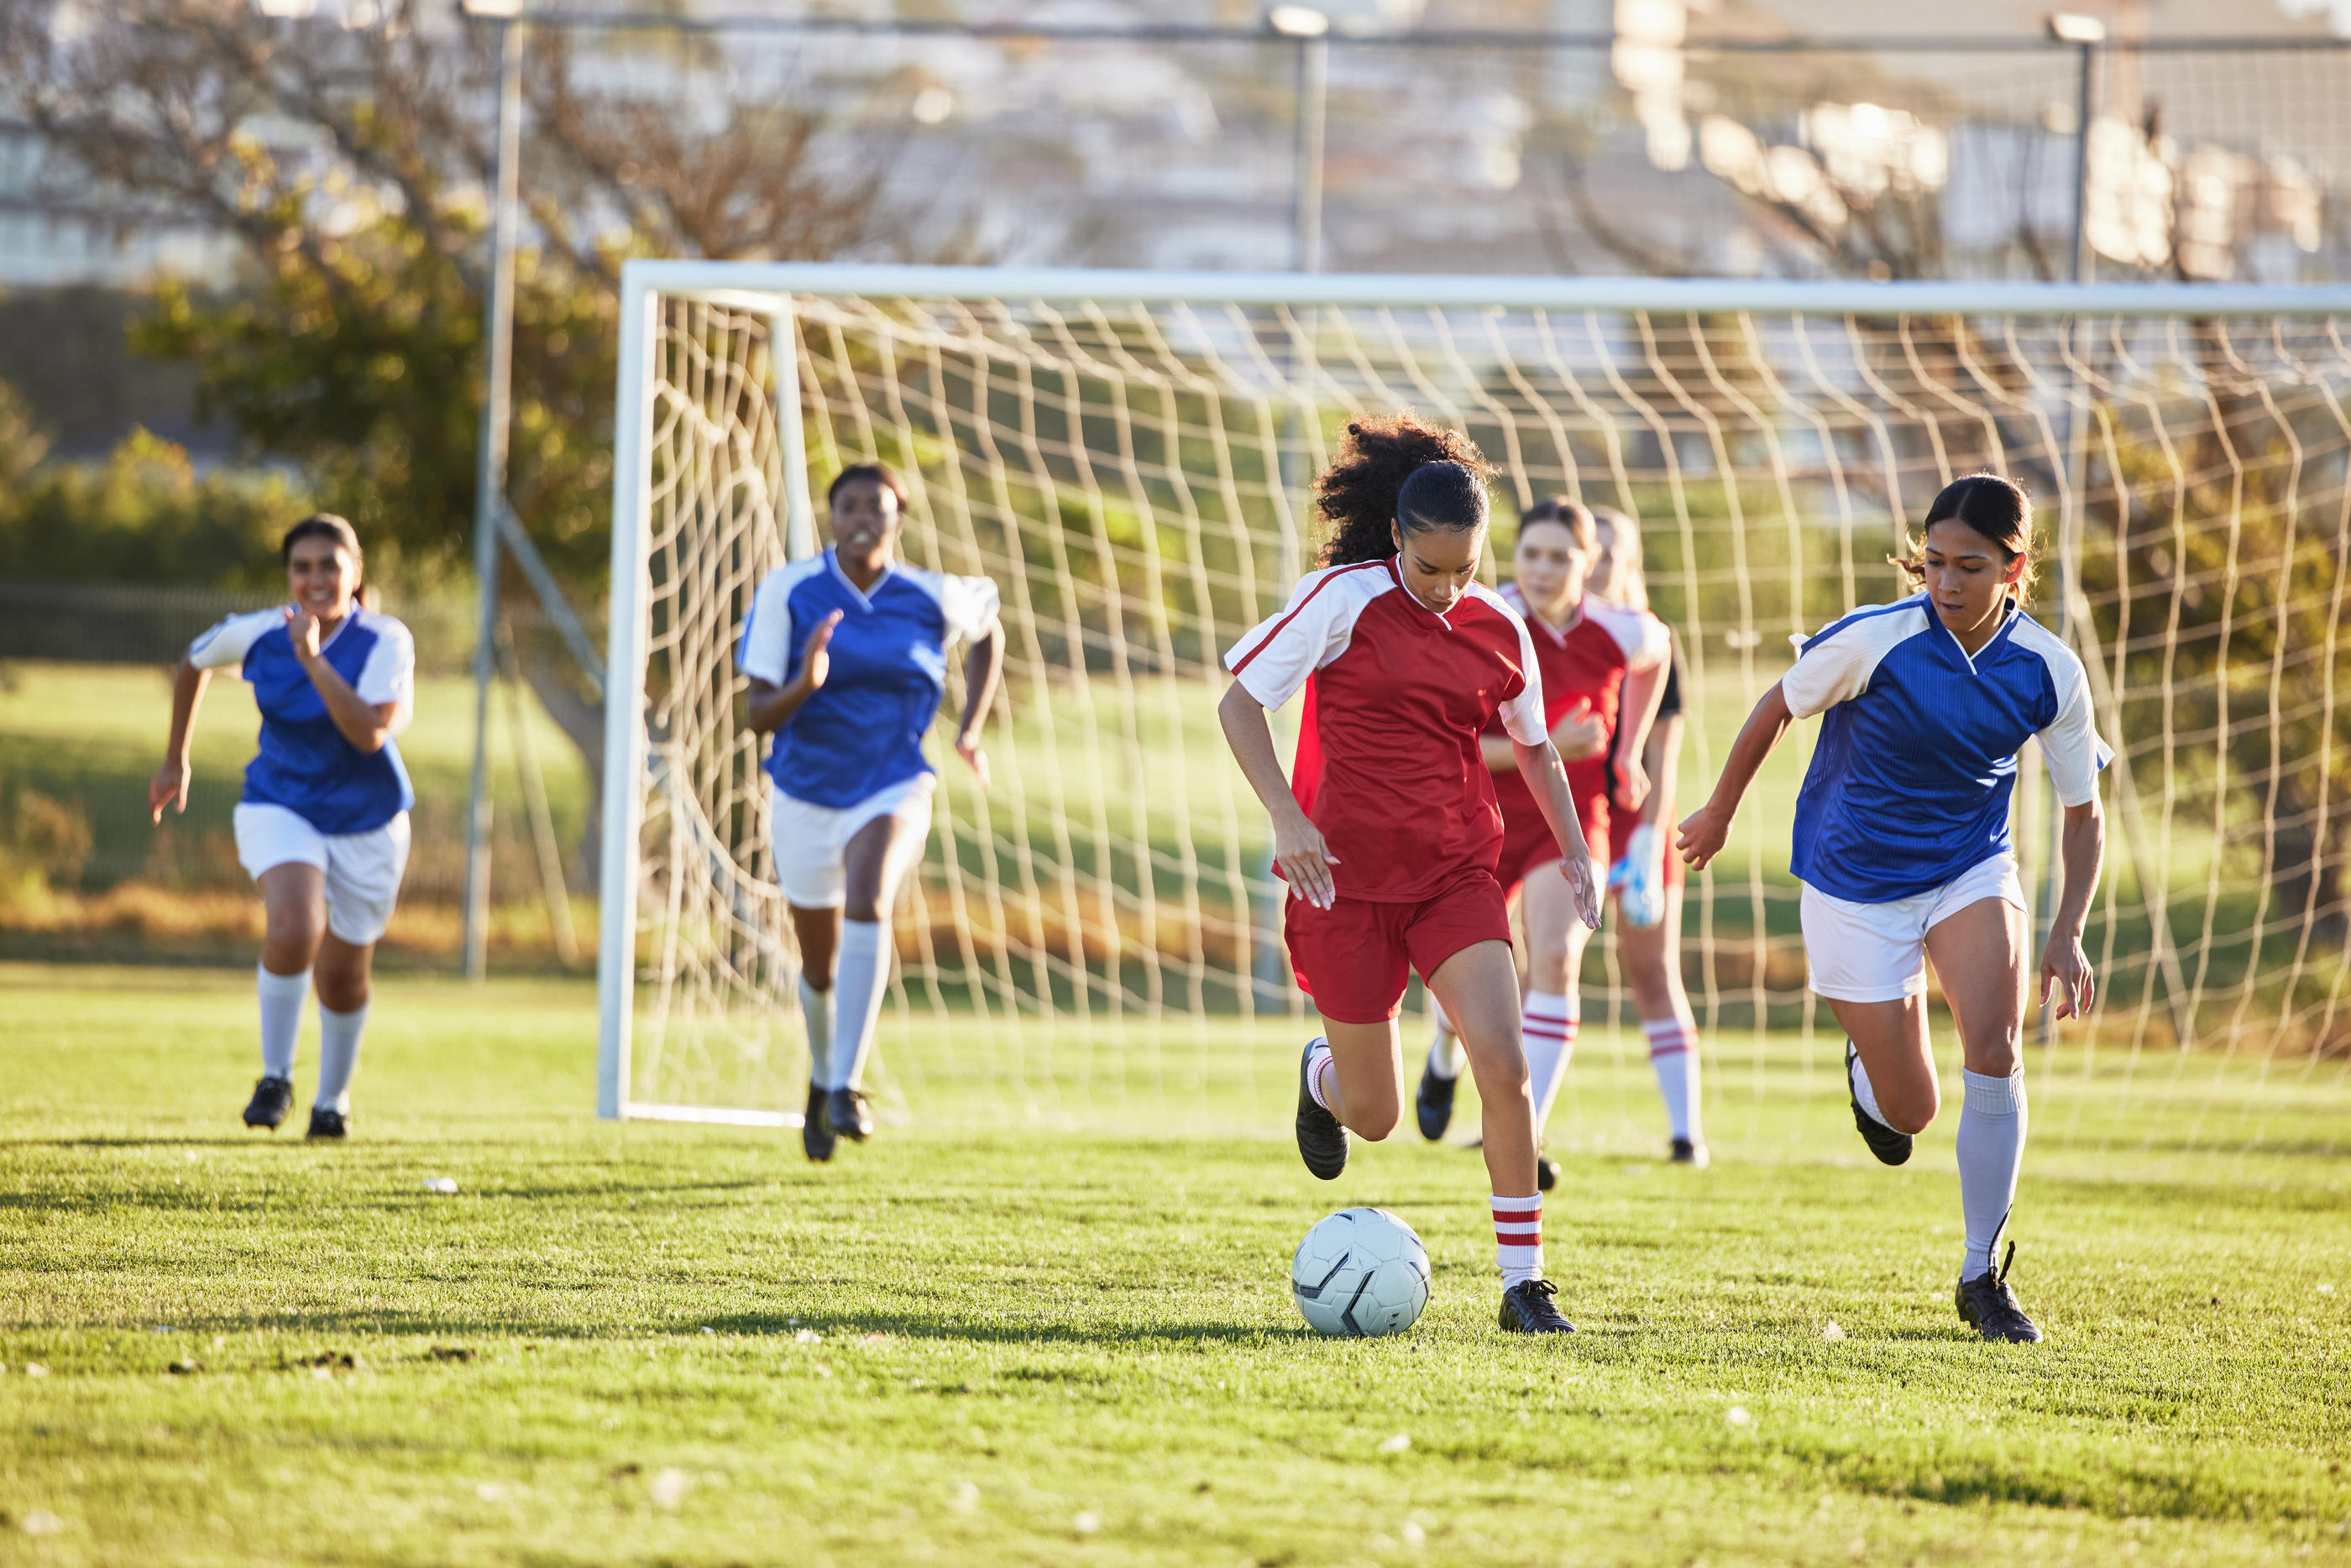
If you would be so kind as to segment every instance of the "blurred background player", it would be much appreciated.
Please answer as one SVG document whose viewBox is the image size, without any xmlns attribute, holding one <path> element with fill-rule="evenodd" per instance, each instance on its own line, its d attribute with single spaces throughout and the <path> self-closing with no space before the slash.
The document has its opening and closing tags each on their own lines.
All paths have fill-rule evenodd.
<svg viewBox="0 0 2351 1568">
<path fill-rule="evenodd" d="M 1683 823 L 1679 847 L 1699 867 L 1719 852 L 1756 771 L 1793 719 L 1824 713 L 1822 732 L 1796 805 L 1792 869 L 1803 885 L 1802 916 L 1811 981 L 1847 1033 L 1846 1071 L 1856 1127 L 1877 1159 L 1899 1166 L 1940 1106 L 1926 1010 L 1926 964 L 1930 960 L 1961 1038 L 1964 1096 L 1957 1141 L 1965 1235 L 1957 1310 L 1984 1338 L 2032 1342 L 2043 1336 L 2018 1303 L 1994 1251 L 2013 1204 L 2028 1123 L 2020 1043 L 2028 976 L 2029 920 L 2009 830 L 2018 748 L 2037 738 L 2063 809 L 2064 890 L 2039 966 L 2041 1001 L 2058 990 L 2055 1017 L 2080 1016 L 2094 1002 L 2095 980 L 2079 937 L 2101 870 L 2104 832 L 2095 777 L 2113 754 L 2096 733 L 2084 667 L 2063 641 L 2022 612 L 2033 552 L 2031 504 L 2010 480 L 1982 472 L 1950 483 L 1934 499 L 1910 557 L 1896 561 L 1923 589 L 1892 605 L 1859 608 L 1804 642 L 1795 666 L 1760 700 L 1739 736 L 1710 800 Z"/>
<path fill-rule="evenodd" d="M 360 605 L 361 546 L 345 519 L 319 513 L 294 524 L 281 543 L 292 604 L 226 618 L 195 640 L 176 669 L 166 760 L 150 784 L 151 816 L 160 825 L 164 808 L 184 812 L 190 778 L 189 739 L 212 670 L 235 667 L 251 686 L 262 720 L 256 754 L 248 766 L 233 824 L 240 864 L 263 890 L 266 941 L 257 971 L 263 1074 L 242 1116 L 246 1126 L 277 1129 L 288 1115 L 302 1005 L 316 982 L 320 1028 L 319 1076 L 307 1137 L 341 1139 L 350 1133 L 350 1085 L 370 1008 L 372 951 L 390 921 L 407 858 L 413 794 L 394 742 L 412 719 L 414 651 L 407 628 Z"/>
<path fill-rule="evenodd" d="M 799 992 L 812 1067 L 801 1137 L 810 1159 L 830 1159 L 840 1136 L 863 1141 L 873 1125 L 861 1087 L 893 955 L 883 928 L 904 874 L 919 861 L 927 842 L 936 779 L 923 745 L 945 692 L 947 646 L 967 639 L 967 693 L 954 749 L 987 785 L 980 732 L 1002 668 L 997 586 L 984 577 L 957 576 L 899 564 L 896 552 L 908 492 L 887 464 L 846 466 L 828 490 L 833 545 L 818 555 L 772 571 L 758 586 L 737 653 L 748 681 L 748 725 L 776 737 L 766 765 L 772 781 L 769 844 L 801 955 Z"/>
<path fill-rule="evenodd" d="M 1610 888 L 1620 918 L 1612 926 L 1620 967 L 1642 1020 L 1650 1062 L 1668 1117 L 1670 1159 L 1703 1169 L 1710 1161 L 1702 1129 L 1699 1038 L 1682 976 L 1680 950 L 1685 871 L 1679 856 L 1668 855 L 1658 825 L 1672 823 L 1684 727 L 1679 657 L 1669 629 L 1664 683 L 1640 761 L 1647 790 L 1635 811 L 1610 810 Z M 1596 549 L 1585 583 L 1586 594 L 1645 614 L 1649 610 L 1640 534 L 1632 519 L 1612 508 L 1593 508 Z"/>
<path fill-rule="evenodd" d="M 1542 1270 L 1534 1104 L 1530 1095 L 1506 899 L 1496 873 L 1504 832 L 1480 739 L 1499 715 L 1551 831 L 1553 857 L 1580 834 L 1567 777 L 1547 732 L 1536 650 L 1524 622 L 1499 597 L 1475 581 L 1488 528 L 1487 465 L 1466 436 L 1425 426 L 1409 415 L 1351 423 L 1340 458 L 1317 481 L 1318 507 L 1337 531 L 1283 611 L 1241 638 L 1226 658 L 1234 678 L 1218 711 L 1232 753 L 1274 823 L 1274 865 L 1290 887 L 1284 924 L 1292 964 L 1327 1025 L 1301 1054 L 1295 1127 L 1303 1163 L 1325 1181 L 1345 1168 L 1349 1130 L 1378 1141 L 1394 1130 L 1403 1100 L 1395 1016 L 1412 969 L 1458 1020 L 1481 1096 L 1506 1332 L 1569 1332 Z M 1312 679 L 1311 743 L 1301 736 L 1300 764 L 1308 805 L 1284 776 L 1267 717 Z M 1560 866 L 1586 929 L 1598 923 L 1597 877 L 1582 846 Z"/>
<path fill-rule="evenodd" d="M 1644 610 L 1631 610 L 1592 593 L 1587 576 L 1598 556 L 1594 517 L 1573 499 L 1552 496 L 1531 506 L 1520 520 L 1510 582 L 1500 595 L 1525 620 L 1541 672 L 1545 723 L 1562 760 L 1597 881 L 1604 878 L 1612 820 L 1611 795 L 1629 823 L 1646 790 L 1640 758 L 1665 672 L 1668 639 L 1663 625 Z M 1561 857 L 1539 804 L 1518 773 L 1509 736 L 1489 731 L 1482 743 L 1505 826 L 1499 874 L 1507 896 L 1518 898 L 1524 921 L 1527 967 L 1522 979 L 1522 1029 L 1538 1130 L 1544 1127 L 1573 1051 L 1581 1016 L 1578 974 L 1590 930 L 1576 915 L 1565 879 L 1543 875 Z M 1432 1006 L 1438 1024 L 1416 1097 L 1416 1118 L 1424 1137 L 1441 1138 L 1449 1120 L 1462 1061 L 1443 1007 Z M 1538 1166 L 1539 1187 L 1546 1191 L 1556 1182 L 1556 1168 L 1545 1158 Z"/>
</svg>

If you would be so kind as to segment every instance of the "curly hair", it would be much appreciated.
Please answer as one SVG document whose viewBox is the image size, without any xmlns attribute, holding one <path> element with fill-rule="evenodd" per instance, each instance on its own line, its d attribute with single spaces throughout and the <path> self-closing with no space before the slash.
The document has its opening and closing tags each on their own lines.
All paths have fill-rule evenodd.
<svg viewBox="0 0 2351 1568">
<path fill-rule="evenodd" d="M 1408 409 L 1385 419 L 1351 421 L 1340 455 L 1316 481 L 1317 509 L 1333 528 L 1320 558 L 1324 567 L 1380 560 L 1395 553 L 1395 528 L 1412 535 L 1437 529 L 1463 532 L 1486 523 L 1489 504 L 1485 483 L 1495 472 L 1473 442 L 1461 432 L 1425 425 Z"/>
<path fill-rule="evenodd" d="M 1917 536 L 1905 536 L 1906 555 L 1888 556 L 1888 562 L 1906 574 L 1916 586 L 1924 586 L 1923 532 L 1939 522 L 1955 519 L 2001 550 L 2010 562 L 2025 556 L 2027 562 L 2014 587 L 2014 597 L 2020 606 L 2029 597 L 2035 574 L 2030 558 L 2036 546 L 2032 502 L 2022 487 L 2006 477 L 1986 470 L 1957 480 L 1943 488 L 1930 504 Z"/>
</svg>

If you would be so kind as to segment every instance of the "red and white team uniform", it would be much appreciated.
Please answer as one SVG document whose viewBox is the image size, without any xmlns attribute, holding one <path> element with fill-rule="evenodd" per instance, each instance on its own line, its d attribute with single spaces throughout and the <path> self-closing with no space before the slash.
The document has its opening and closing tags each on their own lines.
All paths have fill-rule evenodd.
<svg viewBox="0 0 2351 1568">
<path fill-rule="evenodd" d="M 1540 673 L 1546 731 L 1583 701 L 1601 718 L 1613 740 L 1618 724 L 1621 691 L 1627 672 L 1658 667 L 1669 654 L 1668 628 L 1655 616 L 1586 595 L 1575 623 L 1563 632 L 1554 630 L 1529 610 L 1516 585 L 1502 587 L 1499 595 L 1526 626 Z M 1505 828 L 1498 875 L 1505 888 L 1514 892 L 1530 872 L 1560 858 L 1561 852 L 1530 787 L 1513 770 L 1495 776 L 1495 789 Z M 1624 853 L 1624 843 L 1638 822 L 1631 813 L 1610 821 L 1608 758 L 1604 754 L 1564 763 L 1567 779 L 1587 841 L 1604 867 Z"/>
<path fill-rule="evenodd" d="M 1528 745 L 1547 736 L 1535 645 L 1519 614 L 1499 594 L 1475 584 L 1446 615 L 1428 609 L 1403 586 L 1394 557 L 1309 573 L 1282 613 L 1248 633 L 1227 655 L 1226 665 L 1249 694 L 1269 710 L 1310 689 L 1292 789 L 1327 842 L 1337 899 L 1329 911 L 1293 898 L 1287 907 L 1287 938 L 1294 970 L 1325 1017 L 1346 1023 L 1376 1023 L 1395 1017 L 1411 968 L 1426 978 L 1447 958 L 1478 941 L 1510 939 L 1506 902 L 1496 873 L 1505 835 L 1491 774 L 1483 762 L 1479 736 L 1493 723 Z"/>
</svg>

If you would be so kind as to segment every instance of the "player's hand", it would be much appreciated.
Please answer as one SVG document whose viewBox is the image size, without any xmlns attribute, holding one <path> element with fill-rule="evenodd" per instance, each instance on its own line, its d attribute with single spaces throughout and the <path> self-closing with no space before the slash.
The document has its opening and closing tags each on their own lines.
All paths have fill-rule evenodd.
<svg viewBox="0 0 2351 1568">
<path fill-rule="evenodd" d="M 2056 992 L 2055 1019 L 2084 1017 L 2095 1003 L 2095 983 L 2094 972 L 2077 936 L 2053 932 L 2040 965 L 2038 1002 L 2043 1006 L 2051 1002 L 2053 983 Z"/>
<path fill-rule="evenodd" d="M 1273 859 L 1297 897 L 1319 909 L 1330 909 L 1335 902 L 1335 885 L 1329 867 L 1340 862 L 1329 851 L 1320 829 L 1300 809 L 1276 824 Z"/>
<path fill-rule="evenodd" d="M 1601 892 L 1594 877 L 1592 860 L 1588 854 L 1569 854 L 1560 861 L 1561 869 L 1569 885 L 1578 916 L 1588 929 L 1597 930 L 1601 924 Z"/>
<path fill-rule="evenodd" d="M 1612 804 L 1629 813 L 1636 813 L 1650 794 L 1651 782 L 1638 757 L 1617 759 L 1611 769 L 1614 775 Z"/>
<path fill-rule="evenodd" d="M 799 682 L 807 691 L 812 692 L 821 688 L 829 675 L 830 665 L 829 644 L 835 630 L 843 618 L 843 611 L 836 610 L 830 613 L 813 630 L 804 645 Z"/>
<path fill-rule="evenodd" d="M 320 650 L 319 621 L 315 615 L 298 607 L 285 607 L 283 612 L 293 651 L 298 661 L 305 664 L 318 656 Z"/>
<path fill-rule="evenodd" d="M 1696 869 L 1703 869 L 1723 847 L 1730 826 L 1731 813 L 1719 808 L 1710 801 L 1680 823 L 1676 845 L 1686 864 Z"/>
<path fill-rule="evenodd" d="M 177 763 L 167 763 L 151 780 L 149 795 L 152 821 L 159 826 L 167 805 L 179 814 L 184 813 L 191 774 L 190 764 L 183 761 Z"/>
<path fill-rule="evenodd" d="M 1602 755 L 1607 749 L 1609 739 L 1608 726 L 1603 718 L 1593 711 L 1589 699 L 1579 699 L 1551 731 L 1550 737 L 1562 762 L 1571 763 L 1588 760 Z"/>
<path fill-rule="evenodd" d="M 959 733 L 954 750 L 973 770 L 984 793 L 991 786 L 991 774 L 987 755 L 981 744 L 979 732 L 977 728 Z"/>
</svg>

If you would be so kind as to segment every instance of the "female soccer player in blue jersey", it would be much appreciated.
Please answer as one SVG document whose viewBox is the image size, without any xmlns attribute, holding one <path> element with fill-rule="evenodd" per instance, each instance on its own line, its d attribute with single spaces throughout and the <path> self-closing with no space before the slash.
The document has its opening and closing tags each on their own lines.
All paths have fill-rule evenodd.
<svg viewBox="0 0 2351 1568">
<path fill-rule="evenodd" d="M 316 981 L 320 1029 L 320 1075 L 307 1136 L 342 1139 L 350 1129 L 350 1088 L 369 1011 L 372 951 L 390 920 L 407 856 L 413 793 L 394 741 L 411 719 L 414 658 L 410 631 L 397 620 L 364 608 L 358 599 L 363 561 L 358 538 L 343 518 L 320 513 L 294 524 L 281 544 L 293 604 L 227 618 L 196 639 L 177 668 L 166 762 L 150 784 L 151 815 L 159 825 L 166 806 L 183 812 L 190 781 L 188 742 L 211 671 L 234 666 L 251 685 L 262 719 L 257 754 L 248 766 L 233 824 L 240 862 L 263 889 L 267 924 L 257 977 L 263 1074 L 243 1115 L 246 1125 L 276 1130 L 288 1113 L 302 1004 Z"/>
<path fill-rule="evenodd" d="M 954 749 L 987 784 L 987 765 L 979 737 L 1002 664 L 996 585 L 985 578 L 948 576 L 897 563 L 897 545 L 907 493 L 900 476 L 880 462 L 845 467 L 829 489 L 833 546 L 770 573 L 758 587 L 737 659 L 748 680 L 748 724 L 776 736 L 767 764 L 772 781 L 770 846 L 801 954 L 800 1001 L 810 1043 L 811 1077 L 801 1136 L 810 1159 L 830 1159 L 840 1137 L 863 1141 L 873 1127 L 861 1087 L 892 957 L 883 929 L 903 876 L 919 860 L 927 840 L 935 776 L 922 747 L 945 691 L 946 645 L 967 639 L 967 696 Z"/>
<path fill-rule="evenodd" d="M 1846 1071 L 1856 1127 L 1881 1162 L 1901 1165 L 1940 1105 L 1925 1007 L 1925 962 L 1931 960 L 1961 1037 L 1964 1096 L 1957 1144 L 1966 1240 L 1956 1304 L 1962 1319 L 1988 1339 L 2035 1342 L 2043 1337 L 2007 1284 L 2009 1260 L 1992 1261 L 2013 1203 L 2028 1120 L 2020 1049 L 2028 974 L 2026 904 L 2010 840 L 2009 814 L 2019 746 L 2037 737 L 2063 809 L 2064 892 L 2039 964 L 2040 1001 L 2057 989 L 2055 1017 L 2081 1016 L 2094 1002 L 2095 979 L 2079 939 L 2102 867 L 2104 828 L 2095 776 L 2112 756 L 2095 731 L 2084 668 L 2064 643 L 2021 611 L 2034 548 L 2029 500 L 2009 479 L 1981 472 L 1945 486 L 1931 504 L 1911 557 L 1896 562 L 1923 586 L 1912 597 L 1855 611 L 1803 642 L 1796 664 L 1760 701 L 1740 734 L 1710 800 L 1681 825 L 1679 846 L 1687 863 L 1701 867 L 1720 849 L 1753 774 L 1792 719 L 1824 713 L 1820 742 L 1797 802 L 1792 868 L 1803 884 L 1802 916 L 1812 981 L 1847 1033 Z"/>
</svg>

